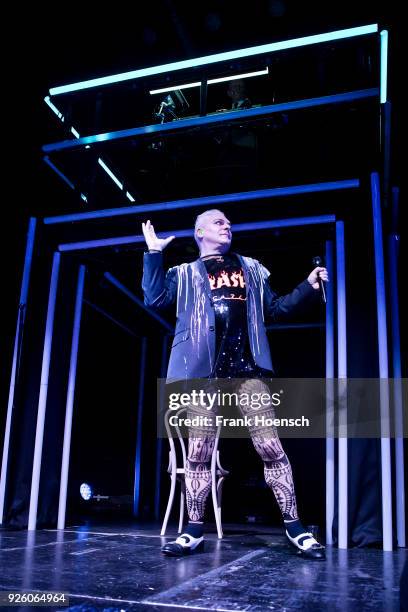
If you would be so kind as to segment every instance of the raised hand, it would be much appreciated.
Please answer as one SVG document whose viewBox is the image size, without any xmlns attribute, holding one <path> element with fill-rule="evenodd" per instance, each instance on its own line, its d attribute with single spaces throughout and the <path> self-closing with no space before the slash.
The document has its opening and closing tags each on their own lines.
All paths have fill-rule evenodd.
<svg viewBox="0 0 408 612">
<path fill-rule="evenodd" d="M 174 235 L 166 238 L 158 238 L 156 234 L 153 226 L 148 219 L 147 222 L 142 224 L 142 229 L 148 249 L 151 250 L 163 251 L 167 246 L 175 237 Z"/>
</svg>

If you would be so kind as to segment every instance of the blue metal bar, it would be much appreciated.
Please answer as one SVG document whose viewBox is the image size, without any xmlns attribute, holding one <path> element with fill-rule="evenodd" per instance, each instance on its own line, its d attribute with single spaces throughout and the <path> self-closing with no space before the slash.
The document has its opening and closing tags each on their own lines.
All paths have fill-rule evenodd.
<svg viewBox="0 0 408 612">
<path fill-rule="evenodd" d="M 333 288 L 334 266 L 333 245 L 332 241 L 326 241 L 326 266 L 329 274 L 330 282 L 326 284 L 326 295 L 327 299 L 326 308 L 326 396 L 326 506 L 326 545 L 333 545 L 332 533 L 334 514 L 334 502 L 335 492 L 334 488 L 335 474 L 335 455 L 334 432 L 334 292 Z"/>
<path fill-rule="evenodd" d="M 380 387 L 381 437 L 381 467 L 382 503 L 383 550 L 391 552 L 393 548 L 392 535 L 392 502 L 391 469 L 390 431 L 389 422 L 388 367 L 388 351 L 386 305 L 384 258 L 382 227 L 382 216 L 379 178 L 378 173 L 371 173 L 371 186 L 373 221 L 375 261 L 377 308 L 378 352 Z"/>
<path fill-rule="evenodd" d="M 144 404 L 144 396 L 145 376 L 146 364 L 147 342 L 147 338 L 143 337 L 141 345 L 141 355 L 139 381 L 138 409 L 137 414 L 136 446 L 135 461 L 134 484 L 133 514 L 136 518 L 139 514 L 140 494 L 141 459 L 142 443 L 143 410 Z"/>
<path fill-rule="evenodd" d="M 60 178 L 73 190 L 75 190 L 75 185 L 61 172 L 49 158 L 50 157 L 44 155 L 43 160 Z"/>
<path fill-rule="evenodd" d="M 34 218 L 30 218 L 29 222 L 29 226 L 27 236 L 27 242 L 24 266 L 21 289 L 20 298 L 20 304 L 26 305 L 29 287 L 32 261 L 34 247 L 35 233 L 37 220 Z"/>
<path fill-rule="evenodd" d="M 381 140 L 381 149 L 383 161 L 382 192 L 383 197 L 384 209 L 388 208 L 390 192 L 390 181 L 391 159 L 391 121 L 392 113 L 391 102 L 386 102 L 381 107 L 381 116 L 382 122 L 381 129 L 382 127 Z"/>
<path fill-rule="evenodd" d="M 331 223 L 335 221 L 335 215 L 324 215 L 318 216 L 288 219 L 284 219 L 256 222 L 233 225 L 233 230 L 235 233 L 243 231 L 250 231 L 260 229 L 267 229 L 287 227 L 300 226 Z M 59 244 L 58 250 L 62 252 L 83 250 L 130 244 L 143 243 L 145 240 L 143 234 L 137 235 L 102 239 L 70 243 Z M 194 229 L 188 229 L 186 230 L 180 230 L 172 231 L 171 234 L 179 238 L 193 237 Z"/>
<path fill-rule="evenodd" d="M 387 102 L 387 86 L 388 64 L 388 31 L 383 29 L 380 33 L 380 102 L 383 103 Z"/>
<path fill-rule="evenodd" d="M 61 141 L 44 145 L 41 149 L 46 153 L 51 153 L 57 151 L 72 149 L 94 144 L 143 135 L 150 135 L 181 130 L 206 125 L 221 124 L 225 122 L 259 117 L 285 111 L 342 103 L 360 99 L 378 97 L 379 93 L 378 87 L 339 94 L 264 106 L 242 110 L 238 110 L 210 115 L 178 120 L 167 123 L 144 126 L 82 137 L 78 139 Z"/>
<path fill-rule="evenodd" d="M 161 479 L 162 471 L 161 466 L 162 462 L 163 444 L 163 437 L 158 435 L 156 443 L 156 459 L 155 488 L 154 511 L 155 520 L 159 520 L 160 512 Z M 160 373 L 160 378 L 165 378 L 167 366 L 167 358 L 169 335 L 163 336 L 162 347 Z M 164 416 L 163 406 L 164 398 L 162 394 L 162 386 L 160 386 L 161 394 L 159 400 L 159 411 L 157 415 Z"/>
<path fill-rule="evenodd" d="M 337 343 L 338 373 L 339 413 L 338 417 L 339 425 L 338 456 L 338 548 L 347 550 L 348 544 L 348 450 L 347 427 L 347 336 L 346 311 L 345 253 L 344 222 L 339 220 L 336 224 L 336 258 L 337 268 L 336 272 L 337 280 Z"/>
<path fill-rule="evenodd" d="M 59 252 L 55 252 L 53 258 L 46 324 L 43 353 L 37 420 L 32 476 L 28 524 L 28 531 L 36 530 L 38 501 L 42 456 L 43 442 L 48 385 L 54 320 L 60 261 L 61 256 Z"/>
<path fill-rule="evenodd" d="M 281 197 L 311 193 L 338 190 L 360 188 L 360 183 L 359 179 L 349 179 L 343 180 L 299 185 L 264 189 L 245 192 L 239 192 L 180 200 L 109 209 L 53 216 L 44 218 L 44 224 L 48 225 L 76 221 L 82 221 L 94 219 L 107 218 L 125 215 L 131 215 L 148 212 L 181 209 L 202 206 L 211 206 L 224 204 L 239 201 L 245 201 L 256 200 L 275 197 Z"/>
<path fill-rule="evenodd" d="M 397 533 L 397 543 L 398 547 L 405 548 L 406 544 L 405 529 L 405 508 L 404 455 L 403 412 L 403 404 L 401 378 L 402 374 L 401 365 L 399 314 L 398 275 L 398 258 L 399 236 L 395 234 L 389 236 L 388 246 L 389 258 L 389 273 L 392 341 L 392 352 L 394 395 L 395 431 L 395 459 L 396 481 L 396 511 Z"/>
<path fill-rule="evenodd" d="M 379 30 L 377 23 L 368 25 L 345 29 L 314 35 L 245 48 L 171 63 L 148 68 L 135 70 L 61 86 L 54 87 L 49 90 L 50 95 L 58 95 L 101 86 L 113 84 L 129 80 L 191 68 L 242 58 L 294 48 L 375 33 Z"/>
<path fill-rule="evenodd" d="M 338 221 L 336 224 L 336 240 L 337 280 L 338 321 L 338 378 L 347 378 L 347 362 L 346 309 L 345 256 L 344 222 Z"/>
<path fill-rule="evenodd" d="M 73 326 L 68 384 L 67 394 L 63 445 L 60 484 L 58 515 L 57 529 L 65 529 L 66 506 L 70 457 L 72 424 L 75 390 L 78 352 L 84 287 L 86 267 L 80 264 L 78 276 L 76 297 Z"/>
<path fill-rule="evenodd" d="M 3 448 L 0 484 L 0 524 L 2 524 L 4 511 L 5 494 L 7 481 L 8 460 L 11 430 L 11 425 L 14 403 L 15 389 L 20 356 L 21 352 L 21 345 L 26 311 L 27 299 L 29 286 L 36 227 L 36 218 L 30 218 L 28 230 L 24 265 L 17 318 L 10 382 Z"/>
<path fill-rule="evenodd" d="M 109 282 L 117 288 L 139 306 L 144 310 L 151 316 L 163 325 L 169 333 L 173 333 L 174 330 L 170 324 L 158 314 L 152 310 L 146 307 L 142 300 L 141 300 L 134 294 L 130 291 L 112 275 L 109 273 L 105 273 L 104 276 Z"/>
</svg>

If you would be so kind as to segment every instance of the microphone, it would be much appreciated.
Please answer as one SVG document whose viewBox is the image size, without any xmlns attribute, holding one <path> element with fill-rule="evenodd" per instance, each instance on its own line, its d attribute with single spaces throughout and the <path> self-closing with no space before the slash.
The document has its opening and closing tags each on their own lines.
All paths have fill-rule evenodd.
<svg viewBox="0 0 408 612">
<path fill-rule="evenodd" d="M 325 285 L 323 280 L 322 280 L 319 275 L 318 280 L 318 282 L 320 287 L 320 291 L 323 302 L 325 303 L 327 302 L 326 295 Z M 322 267 L 323 265 L 323 261 L 321 257 L 317 256 L 312 258 L 312 262 L 315 267 Z"/>
</svg>

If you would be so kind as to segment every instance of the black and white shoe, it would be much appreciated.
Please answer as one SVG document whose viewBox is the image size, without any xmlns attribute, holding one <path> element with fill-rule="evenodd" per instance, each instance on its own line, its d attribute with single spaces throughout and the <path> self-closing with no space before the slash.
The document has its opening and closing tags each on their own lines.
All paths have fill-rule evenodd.
<svg viewBox="0 0 408 612">
<path fill-rule="evenodd" d="M 174 541 L 169 542 L 164 545 L 161 550 L 165 555 L 170 556 L 174 556 L 179 557 L 191 554 L 203 549 L 204 545 L 204 540 L 203 536 L 196 538 L 189 534 L 183 533 Z"/>
<path fill-rule="evenodd" d="M 305 558 L 319 560 L 323 560 L 326 558 L 325 553 L 325 548 L 314 538 L 313 534 L 309 532 L 304 532 L 294 538 L 292 538 L 286 530 L 286 535 L 292 545 L 299 551 L 299 555 Z"/>
</svg>

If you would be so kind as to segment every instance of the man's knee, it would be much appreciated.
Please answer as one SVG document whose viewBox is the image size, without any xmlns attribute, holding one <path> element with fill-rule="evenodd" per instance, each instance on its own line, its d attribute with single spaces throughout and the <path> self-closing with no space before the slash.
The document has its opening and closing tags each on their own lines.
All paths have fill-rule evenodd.
<svg viewBox="0 0 408 612">
<path fill-rule="evenodd" d="M 258 436 L 254 435 L 256 436 L 252 436 L 252 441 L 255 449 L 261 458 L 265 463 L 270 462 L 283 461 L 286 457 L 285 452 L 278 437 L 273 436 L 273 437 Z"/>
<path fill-rule="evenodd" d="M 211 463 L 212 454 L 214 449 L 215 440 L 215 436 L 210 435 L 203 437 L 190 437 L 188 443 L 188 453 L 187 458 L 190 465 L 190 469 L 193 469 L 194 464 Z"/>
</svg>

